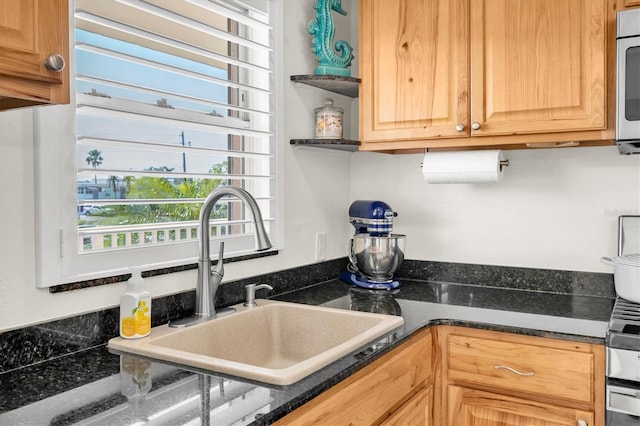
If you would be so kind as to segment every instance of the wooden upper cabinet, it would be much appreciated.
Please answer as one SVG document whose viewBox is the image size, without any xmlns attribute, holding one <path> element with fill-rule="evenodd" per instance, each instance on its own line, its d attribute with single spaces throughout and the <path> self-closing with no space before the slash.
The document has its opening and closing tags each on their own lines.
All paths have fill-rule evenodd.
<svg viewBox="0 0 640 426">
<path fill-rule="evenodd" d="M 457 137 L 456 124 L 468 122 L 468 0 L 389 0 L 381 1 L 361 0 L 360 5 L 360 67 L 362 80 L 360 90 L 361 140 L 366 141 L 446 137 Z"/>
<path fill-rule="evenodd" d="M 615 15 L 611 0 L 360 0 L 360 134 L 362 150 L 400 150 L 424 148 L 499 147 L 526 147 L 527 143 L 548 143 L 589 140 L 591 144 L 611 144 L 613 136 Z"/>
<path fill-rule="evenodd" d="M 411 425 L 432 426 L 432 416 L 433 394 L 432 386 L 428 386 L 423 388 L 419 391 L 404 404 L 380 424 L 382 426 L 402 426 Z"/>
<path fill-rule="evenodd" d="M 627 8 L 635 8 L 640 7 L 640 0 L 618 0 L 617 8 L 620 10 Z"/>
<path fill-rule="evenodd" d="M 0 41 L 0 109 L 43 104 L 69 103 L 69 72 L 68 68 L 69 50 L 69 31 L 68 0 L 0 0 Z M 45 61 L 52 55 L 59 55 L 66 63 L 62 71 L 56 71 L 46 66 Z"/>
<path fill-rule="evenodd" d="M 601 129 L 606 125 L 605 75 L 606 67 L 606 35 L 605 2 L 601 0 L 485 0 L 470 2 L 471 27 L 471 123 L 479 123 L 479 130 L 472 130 L 472 135 L 491 135 Z"/>
</svg>

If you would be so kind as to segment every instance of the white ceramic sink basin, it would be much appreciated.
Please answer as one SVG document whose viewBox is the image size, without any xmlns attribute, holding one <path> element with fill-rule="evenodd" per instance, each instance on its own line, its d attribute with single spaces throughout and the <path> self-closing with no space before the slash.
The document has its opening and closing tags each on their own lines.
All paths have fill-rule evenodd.
<svg viewBox="0 0 640 426">
<path fill-rule="evenodd" d="M 402 317 L 266 300 L 258 300 L 258 306 L 250 309 L 238 304 L 236 313 L 185 328 L 170 328 L 166 325 L 152 328 L 150 336 L 135 340 L 116 338 L 110 340 L 108 346 L 113 350 L 141 355 L 206 370 L 240 377 L 256 381 L 278 385 L 292 384 L 336 360 L 376 340 L 404 323 Z"/>
</svg>

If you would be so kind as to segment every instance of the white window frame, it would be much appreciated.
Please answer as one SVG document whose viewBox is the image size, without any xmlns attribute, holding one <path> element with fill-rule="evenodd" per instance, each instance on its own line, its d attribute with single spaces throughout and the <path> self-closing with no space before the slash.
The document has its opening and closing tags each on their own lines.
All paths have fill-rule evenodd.
<svg viewBox="0 0 640 426">
<path fill-rule="evenodd" d="M 198 260 L 198 241 L 193 241 L 159 245 L 151 247 L 139 247 L 120 250 L 79 254 L 77 231 L 77 201 L 76 126 L 74 29 L 74 25 L 70 25 L 70 56 L 67 66 L 71 66 L 70 81 L 71 101 L 69 105 L 47 106 L 33 109 L 35 178 L 34 182 L 36 251 L 36 286 L 44 288 L 68 283 L 127 274 L 130 266 L 142 266 L 146 270 L 193 264 Z M 270 237 L 274 250 L 282 250 L 284 238 L 284 148 L 282 140 L 284 132 L 284 112 L 283 33 L 283 0 L 272 0 L 274 4 L 275 72 L 273 76 L 275 88 L 275 117 L 274 142 L 275 164 L 274 169 L 275 221 L 270 224 Z M 220 239 L 225 240 L 225 258 L 250 254 L 252 249 L 247 251 L 248 240 L 253 248 L 253 236 L 211 238 L 211 256 L 216 258 Z M 70 0 L 70 22 L 73 22 L 73 0 Z"/>
</svg>

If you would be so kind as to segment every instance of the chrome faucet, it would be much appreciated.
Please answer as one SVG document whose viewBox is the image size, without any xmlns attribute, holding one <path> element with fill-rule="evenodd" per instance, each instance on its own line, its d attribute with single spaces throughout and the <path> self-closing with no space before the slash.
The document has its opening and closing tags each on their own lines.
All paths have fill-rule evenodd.
<svg viewBox="0 0 640 426">
<path fill-rule="evenodd" d="M 193 316 L 169 322 L 170 327 L 184 327 L 208 320 L 216 317 L 215 296 L 224 274 L 223 262 L 224 242 L 220 243 L 219 257 L 216 267 L 212 269 L 210 255 L 209 219 L 212 210 L 217 201 L 224 196 L 229 195 L 235 196 L 244 202 L 250 209 L 256 229 L 256 251 L 266 250 L 272 247 L 265 229 L 261 213 L 256 201 L 249 192 L 241 188 L 232 186 L 222 186 L 211 192 L 202 205 L 199 217 L 199 250 L 198 271 L 196 287 L 196 308 Z"/>
</svg>

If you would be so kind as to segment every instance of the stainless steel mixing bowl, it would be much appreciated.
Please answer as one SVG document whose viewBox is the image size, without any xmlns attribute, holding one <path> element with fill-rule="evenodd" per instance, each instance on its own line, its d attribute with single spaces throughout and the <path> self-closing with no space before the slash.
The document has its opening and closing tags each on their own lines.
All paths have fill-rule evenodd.
<svg viewBox="0 0 640 426">
<path fill-rule="evenodd" d="M 405 235 L 399 234 L 391 234 L 388 236 L 374 236 L 364 233 L 354 235 L 350 241 L 350 248 L 349 252 L 350 268 L 352 272 L 358 273 L 373 281 L 386 281 L 391 280 L 396 270 L 402 263 L 404 259 L 405 241 Z"/>
</svg>

